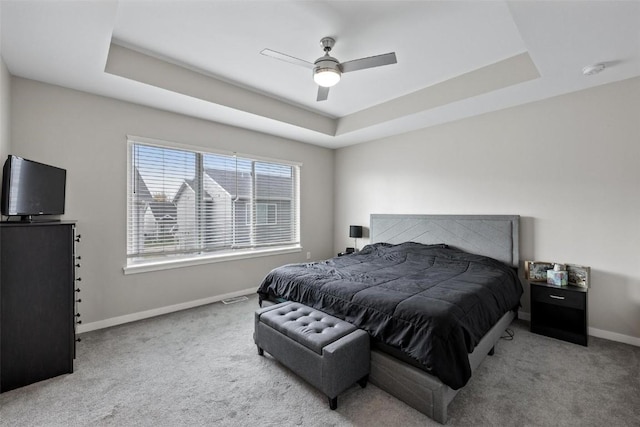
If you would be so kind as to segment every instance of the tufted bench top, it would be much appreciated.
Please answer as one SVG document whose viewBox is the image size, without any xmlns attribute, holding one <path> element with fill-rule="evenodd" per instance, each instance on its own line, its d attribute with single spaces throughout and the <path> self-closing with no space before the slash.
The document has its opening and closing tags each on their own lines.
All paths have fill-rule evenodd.
<svg viewBox="0 0 640 427">
<path fill-rule="evenodd" d="M 319 354 L 322 354 L 322 349 L 329 344 L 349 334 L 357 329 L 354 325 L 322 312 L 298 303 L 292 302 L 276 309 L 260 314 L 260 321 L 290 338 Z"/>
</svg>

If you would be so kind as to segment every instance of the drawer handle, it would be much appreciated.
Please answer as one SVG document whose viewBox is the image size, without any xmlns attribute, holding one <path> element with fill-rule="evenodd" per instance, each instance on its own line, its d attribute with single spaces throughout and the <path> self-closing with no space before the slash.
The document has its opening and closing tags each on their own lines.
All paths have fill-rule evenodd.
<svg viewBox="0 0 640 427">
<path fill-rule="evenodd" d="M 552 298 L 560 300 L 564 300 L 565 298 L 564 296 L 550 295 L 552 294 L 548 295 Z"/>
</svg>

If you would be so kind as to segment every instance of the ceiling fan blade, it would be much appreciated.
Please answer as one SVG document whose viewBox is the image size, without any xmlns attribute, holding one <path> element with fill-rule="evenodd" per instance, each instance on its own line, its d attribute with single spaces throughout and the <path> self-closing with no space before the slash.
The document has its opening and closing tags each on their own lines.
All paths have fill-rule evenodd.
<svg viewBox="0 0 640 427">
<path fill-rule="evenodd" d="M 268 49 L 263 49 L 260 53 L 263 55 L 287 62 L 292 64 L 301 66 L 312 69 L 314 68 L 314 64 L 279 52 Z"/>
<path fill-rule="evenodd" d="M 340 64 L 341 69 L 343 73 L 364 69 L 393 64 L 397 63 L 395 52 L 389 53 L 375 56 L 348 61 Z"/>
<path fill-rule="evenodd" d="M 318 87 L 317 101 L 324 101 L 328 99 L 329 87 L 325 87 L 319 86 Z"/>
</svg>

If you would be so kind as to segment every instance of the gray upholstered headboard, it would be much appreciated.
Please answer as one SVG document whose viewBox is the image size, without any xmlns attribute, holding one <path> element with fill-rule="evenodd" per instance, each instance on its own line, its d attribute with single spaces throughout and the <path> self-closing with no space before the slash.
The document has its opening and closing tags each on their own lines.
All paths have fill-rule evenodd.
<svg viewBox="0 0 640 427">
<path fill-rule="evenodd" d="M 491 257 L 517 268 L 519 264 L 519 215 L 414 215 L 372 214 L 370 221 L 370 237 L 371 243 L 384 242 L 395 244 L 410 241 L 426 244 L 444 243 L 461 249 L 470 252 Z"/>
</svg>

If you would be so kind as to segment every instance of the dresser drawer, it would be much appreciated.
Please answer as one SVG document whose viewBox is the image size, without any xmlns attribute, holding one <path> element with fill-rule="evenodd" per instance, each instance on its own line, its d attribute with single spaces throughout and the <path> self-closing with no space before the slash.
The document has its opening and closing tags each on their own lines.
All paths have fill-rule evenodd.
<svg viewBox="0 0 640 427">
<path fill-rule="evenodd" d="M 561 288 L 557 288 L 538 286 L 534 286 L 531 290 L 531 295 L 532 303 L 538 302 L 541 303 L 551 304 L 564 307 L 570 307 L 580 309 L 585 309 L 586 293 L 570 291 Z"/>
</svg>

